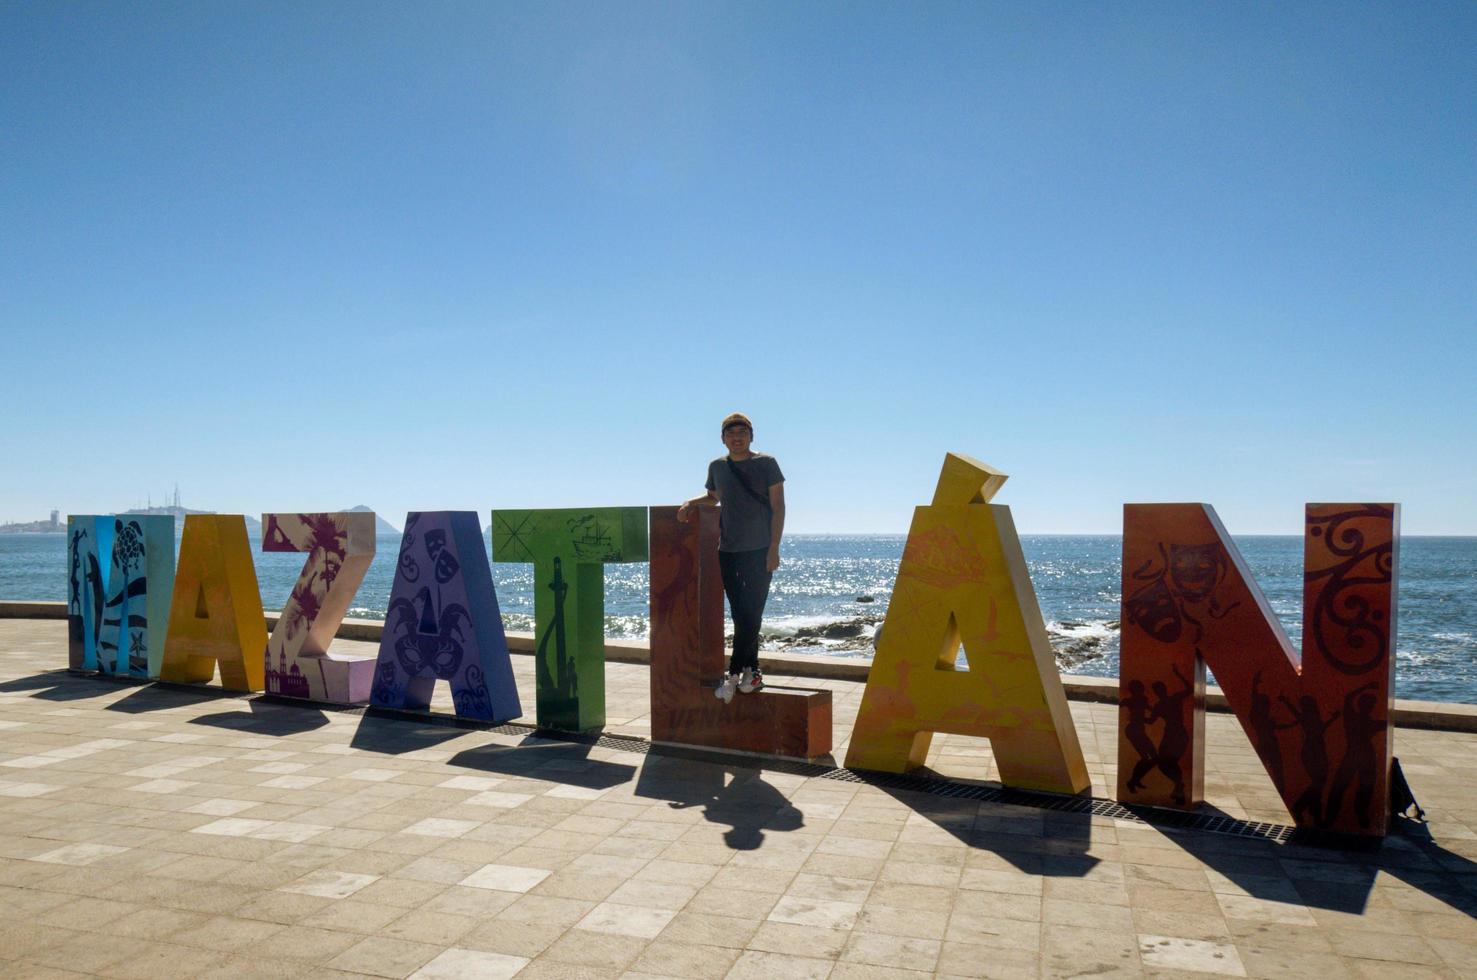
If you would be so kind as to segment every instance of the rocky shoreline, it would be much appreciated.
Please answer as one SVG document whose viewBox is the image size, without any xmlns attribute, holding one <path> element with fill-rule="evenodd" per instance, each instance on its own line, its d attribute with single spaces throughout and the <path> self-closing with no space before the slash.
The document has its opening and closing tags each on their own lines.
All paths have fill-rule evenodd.
<svg viewBox="0 0 1477 980">
<path fill-rule="evenodd" d="M 884 613 L 880 611 L 821 624 L 799 627 L 789 631 L 766 630 L 762 638 L 762 649 L 769 652 L 820 653 L 831 655 L 870 657 L 874 651 L 874 637 L 878 626 L 883 622 Z M 1104 657 L 1108 654 L 1109 641 L 1119 630 L 1119 622 L 1096 623 L 1065 621 L 1047 624 L 1047 631 L 1059 668 L 1070 669 Z M 733 634 L 727 633 L 724 641 L 731 644 Z"/>
</svg>

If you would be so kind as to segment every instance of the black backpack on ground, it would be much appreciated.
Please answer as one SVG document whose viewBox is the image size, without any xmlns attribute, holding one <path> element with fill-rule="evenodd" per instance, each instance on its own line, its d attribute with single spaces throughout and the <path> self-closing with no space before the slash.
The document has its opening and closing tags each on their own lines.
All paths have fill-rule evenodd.
<svg viewBox="0 0 1477 980">
<path fill-rule="evenodd" d="M 1389 780 L 1391 812 L 1395 815 L 1406 816 L 1409 808 L 1414 807 L 1416 820 L 1425 821 L 1425 813 L 1416 800 L 1404 775 L 1398 758 L 1393 758 Z"/>
</svg>

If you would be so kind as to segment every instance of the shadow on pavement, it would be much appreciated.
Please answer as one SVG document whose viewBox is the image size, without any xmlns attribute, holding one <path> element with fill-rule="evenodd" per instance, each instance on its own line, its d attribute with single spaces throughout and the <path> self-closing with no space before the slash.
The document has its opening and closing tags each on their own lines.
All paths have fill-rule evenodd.
<svg viewBox="0 0 1477 980">
<path fill-rule="evenodd" d="M 419 723 L 413 719 L 389 718 L 366 713 L 361 720 L 350 743 L 352 748 L 384 754 L 397 755 L 433 747 L 462 736 L 466 733 L 466 729 L 431 723 Z"/>
<path fill-rule="evenodd" d="M 549 740 L 531 736 L 517 746 L 483 745 L 460 753 L 448 760 L 447 765 L 483 772 L 540 780 L 592 790 L 603 790 L 632 781 L 636 772 L 636 766 L 588 759 L 591 745 Z"/>
<path fill-rule="evenodd" d="M 636 789 L 637 796 L 666 800 L 673 809 L 701 806 L 706 820 L 728 826 L 723 839 L 734 850 L 755 850 L 764 843 L 766 832 L 790 832 L 804 827 L 804 815 L 777 788 L 765 781 L 761 769 L 691 760 L 652 754 L 642 766 Z"/>
<path fill-rule="evenodd" d="M 0 693 L 20 693 L 31 692 L 31 696 L 43 700 L 58 702 L 83 700 L 105 695 L 118 690 L 118 682 L 95 675 L 77 674 L 65 669 L 60 669 L 27 676 L 0 683 Z"/>
<path fill-rule="evenodd" d="M 245 696 L 242 692 L 207 686 L 179 685 L 155 682 L 137 687 L 125 697 L 105 706 L 105 710 L 134 714 L 226 699 L 233 699 Z"/>
<path fill-rule="evenodd" d="M 301 705 L 284 705 L 253 699 L 248 703 L 249 711 L 234 710 L 190 719 L 190 723 L 241 731 L 253 734 L 269 736 L 287 736 L 315 730 L 328 725 L 330 721 L 323 710 L 306 703 Z"/>
<path fill-rule="evenodd" d="M 1093 843 L 1092 817 L 1089 813 L 1045 810 L 1033 807 L 942 797 L 884 786 L 879 787 L 917 816 L 923 818 L 972 848 L 991 852 L 1021 872 L 1048 877 L 1088 877 L 1101 862 L 1100 858 L 1089 853 Z M 916 771 L 919 776 L 938 775 L 924 768 Z"/>
<path fill-rule="evenodd" d="M 1365 913 L 1378 882 L 1395 879 L 1465 915 L 1477 917 L 1477 863 L 1436 843 L 1426 825 L 1397 818 L 1384 842 L 1304 834 L 1285 844 L 1224 835 L 1178 831 L 1165 833 L 1165 839 L 1235 887 L 1235 893 L 1264 902 L 1299 906 L 1357 915 Z"/>
</svg>

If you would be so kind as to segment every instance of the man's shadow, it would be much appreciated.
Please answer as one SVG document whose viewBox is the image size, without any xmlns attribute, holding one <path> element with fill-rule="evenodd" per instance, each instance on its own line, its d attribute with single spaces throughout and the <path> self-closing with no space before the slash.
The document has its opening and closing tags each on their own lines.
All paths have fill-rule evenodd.
<svg viewBox="0 0 1477 980">
<path fill-rule="evenodd" d="M 762 846 L 767 832 L 792 832 L 804 826 L 804 815 L 779 790 L 764 780 L 762 770 L 744 766 L 687 759 L 653 752 L 642 767 L 635 792 L 637 796 L 665 800 L 673 810 L 700 806 L 706 820 L 728 826 L 723 838 L 730 848 L 737 850 L 755 850 Z"/>
</svg>

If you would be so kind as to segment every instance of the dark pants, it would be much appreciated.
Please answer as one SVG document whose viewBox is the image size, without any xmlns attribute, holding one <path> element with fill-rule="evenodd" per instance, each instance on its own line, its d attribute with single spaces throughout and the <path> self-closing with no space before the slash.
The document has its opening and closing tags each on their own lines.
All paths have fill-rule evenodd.
<svg viewBox="0 0 1477 980">
<path fill-rule="evenodd" d="M 758 668 L 759 631 L 770 586 L 771 574 L 766 568 L 768 548 L 742 552 L 719 552 L 720 570 L 734 625 L 733 653 L 729 670 L 731 674 L 738 674 L 744 670 Z"/>
</svg>

